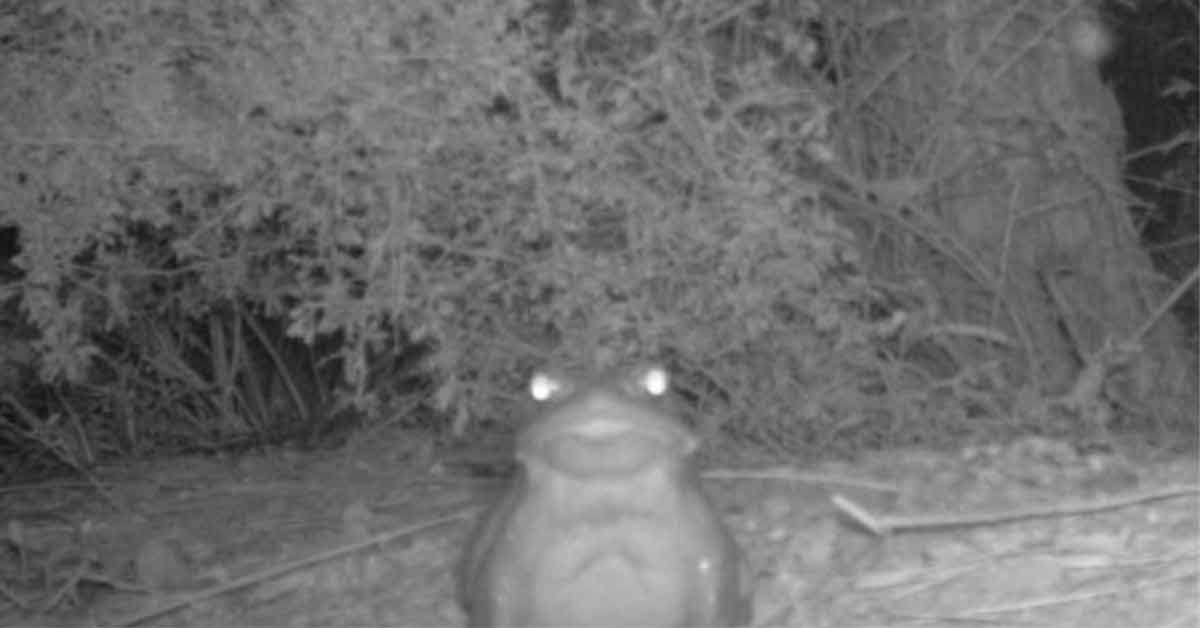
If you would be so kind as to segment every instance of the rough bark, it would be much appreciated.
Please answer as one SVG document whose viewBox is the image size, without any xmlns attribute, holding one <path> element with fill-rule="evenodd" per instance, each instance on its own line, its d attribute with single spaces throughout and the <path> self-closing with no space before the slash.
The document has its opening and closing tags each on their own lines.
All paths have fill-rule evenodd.
<svg viewBox="0 0 1200 628">
<path fill-rule="evenodd" d="M 1109 344 L 1138 340 L 1138 332 L 1169 292 L 1141 247 L 1127 208 L 1131 198 L 1122 185 L 1121 156 L 1123 141 L 1120 110 L 1113 94 L 1101 81 L 1093 41 L 1079 38 L 1103 32 L 1078 1 L 1020 3 L 933 0 L 912 5 L 890 24 L 891 34 L 875 52 L 880 60 L 891 59 L 894 72 L 886 78 L 887 102 L 874 104 L 898 125 L 892 141 L 910 149 L 902 168 L 893 162 L 885 176 L 917 181 L 905 203 L 922 220 L 938 225 L 953 244 L 939 252 L 965 251 L 973 263 L 930 277 L 953 296 L 966 277 L 990 294 L 989 308 L 967 299 L 948 299 L 949 314 L 960 320 L 1004 329 L 1020 346 L 1011 365 L 1046 394 L 1069 392 L 1083 368 Z M 1141 338 L 1143 348 L 1126 367 L 1109 373 L 1107 398 L 1123 408 L 1185 426 L 1196 423 L 1196 370 L 1181 327 L 1166 315 Z"/>
</svg>

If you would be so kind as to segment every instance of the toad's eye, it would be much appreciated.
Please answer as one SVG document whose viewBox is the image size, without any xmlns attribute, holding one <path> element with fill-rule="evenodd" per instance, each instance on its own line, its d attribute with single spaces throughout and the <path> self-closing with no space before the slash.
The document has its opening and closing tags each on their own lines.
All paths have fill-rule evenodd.
<svg viewBox="0 0 1200 628">
<path fill-rule="evenodd" d="M 669 376 L 664 368 L 658 366 L 646 367 L 639 374 L 637 380 L 638 385 L 644 393 L 654 397 L 659 397 L 663 395 L 668 391 L 669 385 Z"/>
<path fill-rule="evenodd" d="M 563 397 L 569 392 L 570 384 L 564 377 L 545 372 L 537 371 L 531 378 L 529 385 L 529 392 L 534 401 L 543 402 Z"/>
</svg>

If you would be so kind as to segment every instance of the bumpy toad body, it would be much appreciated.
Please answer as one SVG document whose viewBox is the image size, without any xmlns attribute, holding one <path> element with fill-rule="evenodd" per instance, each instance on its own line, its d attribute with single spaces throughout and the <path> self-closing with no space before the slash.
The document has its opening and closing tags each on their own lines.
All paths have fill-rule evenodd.
<svg viewBox="0 0 1200 628">
<path fill-rule="evenodd" d="M 598 378 L 576 379 L 562 375 L 538 374 L 531 380 L 531 393 L 542 411 L 518 433 L 515 452 L 520 471 L 498 503 L 481 520 L 468 546 L 461 565 L 459 594 L 472 626 L 548 626 L 729 627 L 749 624 L 750 612 L 747 570 L 740 552 L 702 488 L 692 459 L 698 445 L 696 435 L 667 408 L 667 373 L 649 365 Z"/>
</svg>

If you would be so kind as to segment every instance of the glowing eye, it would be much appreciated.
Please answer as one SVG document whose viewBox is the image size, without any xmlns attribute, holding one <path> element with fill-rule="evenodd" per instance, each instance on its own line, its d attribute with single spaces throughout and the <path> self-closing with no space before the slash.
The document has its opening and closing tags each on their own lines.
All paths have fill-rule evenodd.
<svg viewBox="0 0 1200 628">
<path fill-rule="evenodd" d="M 542 372 L 537 372 L 532 376 L 529 386 L 529 392 L 533 399 L 540 402 L 543 402 L 557 396 L 562 390 L 564 386 L 561 379 Z"/>
<path fill-rule="evenodd" d="M 657 397 L 666 393 L 669 386 L 669 377 L 666 371 L 660 367 L 651 367 L 642 374 L 640 379 L 640 383 L 643 388 L 649 395 Z"/>
</svg>

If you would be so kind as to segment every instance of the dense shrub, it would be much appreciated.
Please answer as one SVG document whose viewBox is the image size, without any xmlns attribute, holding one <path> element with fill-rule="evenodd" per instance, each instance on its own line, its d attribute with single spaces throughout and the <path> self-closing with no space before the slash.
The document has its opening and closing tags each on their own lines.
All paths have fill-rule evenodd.
<svg viewBox="0 0 1200 628">
<path fill-rule="evenodd" d="M 906 253 L 881 220 L 861 211 L 902 190 L 865 182 L 867 174 L 899 182 L 922 156 L 909 150 L 928 126 L 898 129 L 872 101 L 891 76 L 879 29 L 854 14 L 872 3 L 851 3 L 825 15 L 806 3 L 668 2 L 296 0 L 251 2 L 85 0 L 22 4 L 6 13 L 0 76 L 0 223 L 20 228 L 19 279 L 8 283 L 43 381 L 69 383 L 52 404 L 10 395 L 6 429 L 79 463 L 81 446 L 35 436 L 66 407 L 88 452 L 141 452 L 319 435 L 351 416 L 378 422 L 406 412 L 405 396 L 421 395 L 439 414 L 403 414 L 411 424 L 461 433 L 473 419 L 503 418 L 529 367 L 547 360 L 587 362 L 647 357 L 669 360 L 697 419 L 749 441 L 784 450 L 941 441 L 969 429 L 967 414 L 990 414 L 1013 374 L 960 353 L 921 331 L 936 324 L 944 299 L 907 262 L 932 251 L 968 269 L 976 262 L 934 246 Z M 859 253 L 865 244 L 875 261 L 888 260 L 884 281 L 870 281 Z M 978 304 L 955 312 L 994 311 L 983 283 L 963 289 Z M 901 222 L 918 232 L 937 222 Z"/>
</svg>

